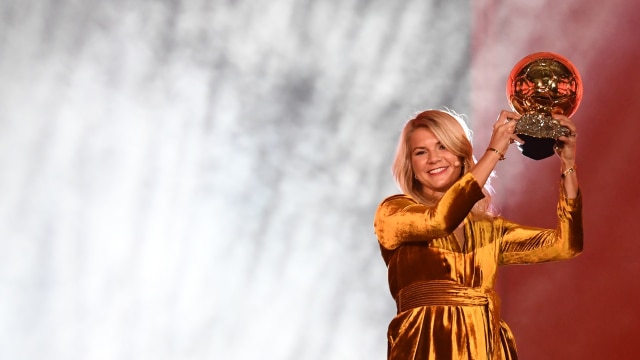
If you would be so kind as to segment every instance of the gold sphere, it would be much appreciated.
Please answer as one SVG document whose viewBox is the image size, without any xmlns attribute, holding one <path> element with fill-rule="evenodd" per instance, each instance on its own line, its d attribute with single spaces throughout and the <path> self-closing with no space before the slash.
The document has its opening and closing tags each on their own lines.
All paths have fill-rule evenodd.
<svg viewBox="0 0 640 360">
<path fill-rule="evenodd" d="M 507 96 L 514 111 L 522 115 L 533 112 L 546 114 L 559 113 L 569 116 L 573 115 L 581 102 L 583 90 L 581 78 L 577 70 L 569 60 L 557 54 L 549 52 L 539 52 L 527 56 L 518 62 L 511 72 L 507 85 Z"/>
</svg>

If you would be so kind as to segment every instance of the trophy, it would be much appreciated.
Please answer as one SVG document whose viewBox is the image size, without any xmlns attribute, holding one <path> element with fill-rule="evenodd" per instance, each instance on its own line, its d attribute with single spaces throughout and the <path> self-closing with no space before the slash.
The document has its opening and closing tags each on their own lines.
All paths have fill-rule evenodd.
<svg viewBox="0 0 640 360">
<path fill-rule="evenodd" d="M 539 52 L 528 55 L 518 62 L 511 72 L 506 85 L 506 95 L 512 109 L 522 116 L 516 125 L 515 132 L 525 143 L 518 146 L 523 155 L 535 160 L 540 160 L 553 155 L 555 142 L 558 137 L 569 135 L 569 129 L 560 125 L 551 115 L 557 113 L 562 114 L 568 117 L 574 114 L 581 102 L 583 91 L 581 78 L 578 72 L 570 61 L 560 55 L 549 52 Z"/>
</svg>

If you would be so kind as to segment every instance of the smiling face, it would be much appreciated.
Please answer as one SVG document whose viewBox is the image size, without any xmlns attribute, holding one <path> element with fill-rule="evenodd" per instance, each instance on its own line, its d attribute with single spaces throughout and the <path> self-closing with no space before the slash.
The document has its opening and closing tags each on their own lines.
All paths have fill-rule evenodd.
<svg viewBox="0 0 640 360">
<path fill-rule="evenodd" d="M 411 155 L 411 161 L 413 170 L 417 179 L 422 185 L 425 195 L 440 197 L 461 175 L 460 159 L 446 148 L 431 130 L 425 127 L 417 127 L 411 134 L 409 140 Z"/>
</svg>

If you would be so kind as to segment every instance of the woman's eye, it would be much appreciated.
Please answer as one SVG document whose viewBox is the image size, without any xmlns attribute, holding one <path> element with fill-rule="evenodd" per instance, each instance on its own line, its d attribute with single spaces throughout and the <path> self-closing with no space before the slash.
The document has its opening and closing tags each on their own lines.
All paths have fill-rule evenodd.
<svg viewBox="0 0 640 360">
<path fill-rule="evenodd" d="M 446 150 L 446 147 L 444 145 L 440 145 L 439 148 L 439 150 Z"/>
<path fill-rule="evenodd" d="M 415 155 L 422 155 L 426 153 L 425 151 L 421 150 L 417 151 L 416 150 Z"/>
</svg>

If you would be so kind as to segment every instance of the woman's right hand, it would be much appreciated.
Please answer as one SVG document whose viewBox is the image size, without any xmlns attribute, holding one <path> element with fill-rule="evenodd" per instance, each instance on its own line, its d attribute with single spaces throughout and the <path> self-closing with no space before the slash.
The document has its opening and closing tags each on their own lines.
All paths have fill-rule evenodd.
<svg viewBox="0 0 640 360">
<path fill-rule="evenodd" d="M 502 110 L 493 126 L 493 132 L 489 144 L 489 148 L 497 150 L 502 154 L 505 154 L 508 149 L 510 144 L 517 142 L 523 145 L 524 141 L 515 134 L 514 135 L 516 125 L 521 116 L 517 113 L 505 110 Z"/>
<path fill-rule="evenodd" d="M 509 145 L 514 142 L 525 143 L 518 136 L 514 134 L 516 125 L 521 116 L 514 112 L 503 110 L 499 116 L 493 127 L 493 132 L 486 152 L 480 158 L 474 167 L 470 171 L 474 176 L 479 184 L 483 186 L 492 173 L 498 161 L 504 159 L 504 155 L 508 149 Z"/>
</svg>

